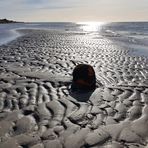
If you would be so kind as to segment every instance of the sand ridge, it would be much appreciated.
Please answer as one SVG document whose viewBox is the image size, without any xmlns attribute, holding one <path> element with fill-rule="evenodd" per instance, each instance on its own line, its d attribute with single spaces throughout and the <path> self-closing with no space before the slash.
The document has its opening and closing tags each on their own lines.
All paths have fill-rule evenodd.
<svg viewBox="0 0 148 148">
<path fill-rule="evenodd" d="M 10 147 L 49 148 L 59 148 L 100 147 L 104 148 L 109 147 L 120 148 L 124 147 L 135 148 L 139 147 L 144 148 L 148 146 L 147 142 L 148 136 L 148 84 L 147 57 L 133 56 L 128 54 L 129 50 L 104 37 L 97 38 L 93 35 L 88 33 L 76 33 L 55 31 L 31 30 L 19 30 L 26 34 L 6 45 L 0 46 L 0 134 L 0 147 Z M 85 63 L 90 64 L 94 67 L 98 81 L 98 86 L 96 90 L 92 92 L 82 93 L 76 92 L 72 93 L 70 89 L 72 77 L 71 75 L 75 66 L 81 63 Z"/>
</svg>

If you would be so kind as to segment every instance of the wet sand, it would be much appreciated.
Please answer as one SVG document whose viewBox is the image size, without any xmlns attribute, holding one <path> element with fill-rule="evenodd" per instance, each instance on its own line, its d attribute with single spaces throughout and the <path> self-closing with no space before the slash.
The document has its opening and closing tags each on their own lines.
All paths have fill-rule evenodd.
<svg viewBox="0 0 148 148">
<path fill-rule="evenodd" d="M 133 56 L 128 54 L 129 50 L 110 40 L 105 37 L 96 37 L 96 35 L 85 33 L 75 33 L 55 31 L 37 30 L 20 30 L 21 33 L 27 34 L 5 45 L 0 46 L 0 147 L 3 148 L 27 148 L 89 148 L 87 147 L 100 148 L 147 148 L 148 146 L 148 60 L 145 56 Z M 70 89 L 72 77 L 72 72 L 75 66 L 81 63 L 91 64 L 95 70 L 98 83 L 95 92 L 80 93 L 76 92 L 72 93 Z"/>
</svg>

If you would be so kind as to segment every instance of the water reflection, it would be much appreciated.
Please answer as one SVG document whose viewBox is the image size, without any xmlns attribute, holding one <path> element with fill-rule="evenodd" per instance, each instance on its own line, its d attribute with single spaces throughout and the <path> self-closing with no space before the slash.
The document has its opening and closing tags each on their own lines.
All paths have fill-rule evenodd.
<svg viewBox="0 0 148 148">
<path fill-rule="evenodd" d="M 105 23 L 103 22 L 80 22 L 76 23 L 81 25 L 80 28 L 81 29 L 84 31 L 89 32 L 91 32 L 100 31 L 102 27 Z"/>
</svg>

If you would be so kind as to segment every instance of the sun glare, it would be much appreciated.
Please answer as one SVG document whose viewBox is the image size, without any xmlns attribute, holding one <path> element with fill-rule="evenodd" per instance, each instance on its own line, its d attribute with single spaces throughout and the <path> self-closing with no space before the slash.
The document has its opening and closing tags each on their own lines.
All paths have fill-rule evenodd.
<svg viewBox="0 0 148 148">
<path fill-rule="evenodd" d="M 89 32 L 99 31 L 100 30 L 102 25 L 106 23 L 103 22 L 78 22 L 77 24 L 83 25 L 79 27 L 81 28 L 79 29 L 83 29 L 81 30 Z"/>
</svg>

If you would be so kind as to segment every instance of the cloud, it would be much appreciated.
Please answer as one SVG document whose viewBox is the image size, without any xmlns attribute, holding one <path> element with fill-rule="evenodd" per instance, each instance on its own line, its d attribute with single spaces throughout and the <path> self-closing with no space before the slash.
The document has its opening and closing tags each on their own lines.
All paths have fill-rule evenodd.
<svg viewBox="0 0 148 148">
<path fill-rule="evenodd" d="M 80 0 L 10 0 L 12 1 L 6 0 L 0 0 L 0 7 L 1 9 L 5 9 L 10 8 L 16 10 L 16 9 L 19 10 L 33 10 L 31 11 L 38 9 L 66 9 L 74 7 L 78 7 L 79 1 Z"/>
<path fill-rule="evenodd" d="M 121 19 L 126 20 L 126 18 L 129 20 L 133 20 L 129 18 L 132 18 L 143 19 L 147 20 L 148 16 L 146 15 L 148 12 L 148 0 L 95 0 L 0 0 L 0 17 L 13 18 L 16 20 L 28 20 L 29 16 L 31 20 L 45 20 L 49 18 L 59 20 L 70 20 L 79 18 L 83 20 L 84 18 L 86 21 L 93 20 L 101 19 L 108 20 L 119 20 L 117 19 L 123 20 Z"/>
<path fill-rule="evenodd" d="M 27 9 L 62 9 L 76 7 L 78 6 L 79 0 L 21 0 L 21 3 L 20 4 L 22 8 Z"/>
<path fill-rule="evenodd" d="M 82 3 L 83 0 L 10 0 L 0 0 L 0 17 L 4 18 L 8 18 L 17 20 L 21 20 L 26 18 L 26 19 L 30 17 L 28 16 L 36 17 L 38 13 L 42 14 L 42 11 L 47 18 L 47 15 L 52 13 L 53 15 L 61 10 L 65 11 L 78 8 Z M 81 3 L 79 2 L 81 1 Z M 45 12 L 47 13 L 44 13 Z"/>
</svg>

